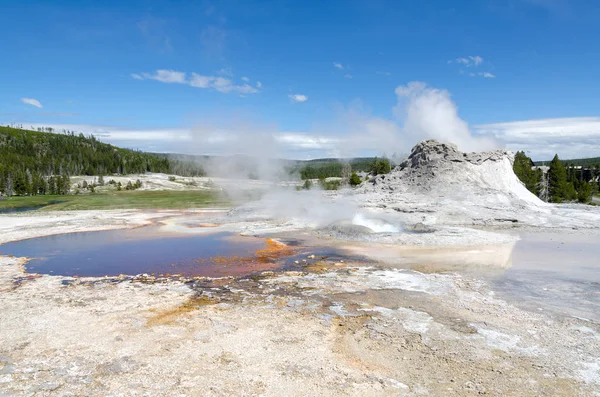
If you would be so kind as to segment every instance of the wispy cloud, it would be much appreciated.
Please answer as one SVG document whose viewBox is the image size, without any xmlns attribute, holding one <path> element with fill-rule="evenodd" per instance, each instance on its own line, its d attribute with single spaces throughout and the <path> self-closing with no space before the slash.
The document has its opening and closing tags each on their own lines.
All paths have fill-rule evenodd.
<svg viewBox="0 0 600 397">
<path fill-rule="evenodd" d="M 492 79 L 497 77 L 495 75 L 489 72 L 469 72 L 467 73 L 463 70 L 460 71 L 461 74 L 465 74 L 471 77 L 475 77 L 492 78 Z"/>
<path fill-rule="evenodd" d="M 346 74 L 345 73 L 344 78 L 351 79 L 353 78 L 353 75 L 349 74 Z"/>
<path fill-rule="evenodd" d="M 257 81 L 256 86 L 258 89 L 262 88 L 262 83 L 259 81 Z"/>
<path fill-rule="evenodd" d="M 262 84 L 257 84 L 256 88 L 246 83 L 240 84 L 236 84 L 230 79 L 222 76 L 202 75 L 195 73 L 191 73 L 188 78 L 188 73 L 172 70 L 158 70 L 152 73 L 131 74 L 132 78 L 139 80 L 153 80 L 165 83 L 172 83 L 185 84 L 196 88 L 213 89 L 219 92 L 226 93 L 232 92 L 242 94 L 253 94 L 258 93 Z"/>
<path fill-rule="evenodd" d="M 525 3 L 527 3 L 533 6 L 536 6 L 547 9 L 549 11 L 556 12 L 560 12 L 564 14 L 568 12 L 570 4 L 568 0 L 521 0 Z"/>
<path fill-rule="evenodd" d="M 490 72 L 477 72 L 472 70 L 478 67 L 484 63 L 484 59 L 478 55 L 471 55 L 473 56 L 460 57 L 453 60 L 446 61 L 449 65 L 454 63 L 460 66 L 459 73 L 463 75 L 467 75 L 471 77 L 477 77 L 477 76 L 485 78 L 496 78 L 496 76 Z M 466 71 L 463 67 L 467 67 Z M 472 68 L 470 70 L 467 68 Z"/>
<path fill-rule="evenodd" d="M 306 158 L 307 153 L 315 153 L 321 156 L 331 155 L 330 151 L 339 145 L 342 140 L 336 137 L 300 131 L 277 131 L 261 130 L 251 131 L 255 134 L 249 136 L 247 127 L 232 127 L 228 128 L 216 127 L 199 133 L 197 128 L 158 128 L 154 129 L 126 128 L 103 125 L 55 123 L 17 123 L 35 128 L 42 127 L 52 127 L 56 131 L 66 130 L 92 134 L 104 142 L 114 144 L 118 146 L 157 152 L 198 154 L 198 145 L 200 145 L 204 154 L 223 155 L 229 155 L 235 153 L 244 146 L 248 146 L 248 139 L 256 141 L 255 136 L 266 138 L 277 146 L 277 150 L 268 154 L 291 158 Z M 255 154 L 254 149 L 247 154 Z M 233 152 L 232 147 L 238 149 Z"/>
<path fill-rule="evenodd" d="M 387 77 L 391 76 L 391 73 L 389 72 L 381 71 L 377 71 L 376 74 L 385 76 L 389 76 Z"/>
<path fill-rule="evenodd" d="M 22 102 L 25 104 L 33 106 L 39 108 L 43 108 L 43 107 L 39 100 L 31 98 L 21 98 L 21 102 Z"/>
<path fill-rule="evenodd" d="M 43 112 L 36 112 L 35 114 L 29 113 L 8 113 L 2 112 L 0 115 L 5 116 L 9 116 L 23 118 L 27 118 L 33 115 L 35 118 L 44 117 L 77 117 L 81 115 L 77 113 L 65 112 L 47 112 L 41 111 Z M 26 125 L 26 122 L 19 123 L 20 124 Z"/>
<path fill-rule="evenodd" d="M 333 65 L 336 68 L 342 70 L 344 70 L 344 66 L 340 63 L 338 63 L 334 62 Z"/>
<path fill-rule="evenodd" d="M 593 157 L 600 156 L 600 117 L 573 117 L 567 118 L 541 119 L 474 125 L 475 132 L 480 135 L 493 137 L 504 142 L 507 148 L 514 151 L 522 150 L 527 152 L 535 160 L 549 160 L 556 154 L 565 159 L 574 158 Z"/>
<path fill-rule="evenodd" d="M 38 115 L 40 116 L 53 117 L 79 117 L 80 115 L 79 113 L 63 112 L 42 112 Z"/>
<path fill-rule="evenodd" d="M 448 61 L 448 63 L 451 63 L 455 62 L 455 63 L 463 65 L 467 67 L 476 67 L 483 63 L 484 59 L 480 56 L 476 55 L 474 56 L 460 57 L 453 60 Z"/>
<path fill-rule="evenodd" d="M 167 21 L 163 19 L 152 17 L 146 17 L 137 23 L 137 27 L 141 34 L 146 40 L 148 44 L 159 52 L 169 52 L 173 50 L 170 38 L 166 32 L 167 28 Z"/>
<path fill-rule="evenodd" d="M 204 50 L 205 55 L 210 58 L 221 59 L 225 59 L 225 53 L 228 37 L 228 33 L 224 28 L 214 25 L 209 25 L 202 30 L 200 36 L 200 42 Z"/>
<path fill-rule="evenodd" d="M 217 74 L 226 76 L 233 77 L 233 73 L 231 68 L 221 68 L 217 73 Z"/>
<path fill-rule="evenodd" d="M 298 103 L 299 102 L 304 102 L 308 100 L 308 96 L 300 94 L 291 94 L 287 96 L 293 101 Z"/>
<path fill-rule="evenodd" d="M 249 82 L 251 80 L 247 77 L 245 76 L 240 79 L 245 82 Z"/>
<path fill-rule="evenodd" d="M 182 84 L 186 83 L 186 73 L 172 70 L 157 70 L 154 74 L 144 73 L 136 76 L 142 77 L 142 79 L 146 79 L 155 80 L 164 83 L 178 83 Z M 134 76 L 133 76 L 135 79 L 140 79 Z"/>
</svg>

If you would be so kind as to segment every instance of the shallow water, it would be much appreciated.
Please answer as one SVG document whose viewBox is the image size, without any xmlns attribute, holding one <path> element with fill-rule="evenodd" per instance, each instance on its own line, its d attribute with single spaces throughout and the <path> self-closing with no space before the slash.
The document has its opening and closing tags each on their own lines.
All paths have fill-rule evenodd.
<svg viewBox="0 0 600 397">
<path fill-rule="evenodd" d="M 265 238 L 243 237 L 228 233 L 185 235 L 161 232 L 158 227 L 143 227 L 145 228 L 63 234 L 19 241 L 0 245 L 0 252 L 18 257 L 32 258 L 26 265 L 27 272 L 68 276 L 97 276 L 126 274 L 131 275 L 144 273 L 160 275 L 174 274 L 215 277 L 250 274 L 257 271 L 279 267 L 274 255 L 263 255 L 260 251 L 268 248 L 268 242 Z"/>
<path fill-rule="evenodd" d="M 43 208 L 45 206 L 33 206 L 29 207 L 25 207 L 7 208 L 0 208 L 0 214 L 17 213 L 19 213 L 33 211 Z"/>
<path fill-rule="evenodd" d="M 58 204 L 63 202 L 61 201 L 52 201 L 47 204 L 35 206 L 21 207 L 14 207 L 0 208 L 0 214 L 17 213 L 28 212 L 38 210 L 45 207 L 55 204 Z"/>
<path fill-rule="evenodd" d="M 597 235 L 588 235 L 583 232 L 579 234 L 539 233 L 523 233 L 521 239 L 515 246 L 512 256 L 512 266 L 496 277 L 492 278 L 492 286 L 501 297 L 532 310 L 543 311 L 555 314 L 584 318 L 596 322 L 600 322 L 600 247 Z"/>
</svg>

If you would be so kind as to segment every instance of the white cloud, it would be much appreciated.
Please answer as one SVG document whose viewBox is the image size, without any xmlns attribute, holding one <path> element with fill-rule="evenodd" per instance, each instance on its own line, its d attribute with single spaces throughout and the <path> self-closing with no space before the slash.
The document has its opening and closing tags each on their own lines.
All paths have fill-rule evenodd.
<svg viewBox="0 0 600 397">
<path fill-rule="evenodd" d="M 169 128 L 148 129 L 122 128 L 104 125 L 74 124 L 35 124 L 27 123 L 28 128 L 31 124 L 34 129 L 40 127 L 52 127 L 55 131 L 70 130 L 94 135 L 100 140 L 117 146 L 157 152 L 196 154 L 229 155 L 237 153 L 245 153 L 249 155 L 254 155 L 262 149 L 265 158 L 281 156 L 291 158 L 306 158 L 308 153 L 314 153 L 318 156 L 326 156 L 342 141 L 337 138 L 306 132 L 272 131 L 268 128 L 257 128 L 249 125 L 222 127 Z M 266 150 L 264 140 L 268 141 Z"/>
<path fill-rule="evenodd" d="M 483 58 L 479 56 L 469 56 L 469 58 L 473 63 L 476 66 L 481 65 L 479 64 L 483 63 Z"/>
<path fill-rule="evenodd" d="M 306 95 L 298 94 L 291 94 L 287 96 L 295 102 L 304 102 L 308 100 L 308 98 Z"/>
<path fill-rule="evenodd" d="M 169 25 L 168 21 L 164 19 L 151 17 L 147 17 L 136 23 L 137 27 L 149 46 L 162 53 L 169 52 L 173 50 L 170 38 L 167 33 Z"/>
<path fill-rule="evenodd" d="M 536 6 L 544 8 L 552 12 L 561 13 L 562 16 L 567 15 L 570 11 L 570 5 L 568 0 L 523 0 L 523 2 L 528 3 L 533 6 Z"/>
<path fill-rule="evenodd" d="M 471 77 L 477 77 L 477 76 L 485 78 L 495 78 L 497 77 L 493 74 L 489 72 L 476 72 L 478 73 L 472 72 L 466 73 L 465 71 L 461 70 L 458 72 L 461 74 L 466 74 Z"/>
<path fill-rule="evenodd" d="M 177 71 L 167 70 L 157 70 L 154 74 L 144 73 L 131 75 L 134 79 L 143 80 L 147 79 L 154 80 L 165 83 L 175 83 L 186 84 L 192 87 L 198 88 L 213 89 L 219 92 L 226 93 L 234 92 L 241 94 L 251 94 L 258 93 L 261 85 L 257 84 L 257 88 L 253 87 L 246 83 L 242 84 L 236 84 L 229 78 L 218 76 L 208 76 L 202 75 L 192 72 L 188 78 L 186 73 Z M 217 73 L 222 74 L 226 74 L 227 70 L 222 69 Z M 241 79 L 245 81 L 249 81 L 246 77 Z"/>
<path fill-rule="evenodd" d="M 335 63 L 334 61 L 333 66 L 336 68 L 342 70 L 344 69 L 344 66 L 340 63 Z"/>
<path fill-rule="evenodd" d="M 220 77 L 216 77 L 211 80 L 212 82 L 212 87 L 218 91 L 221 92 L 226 93 L 231 91 L 234 87 L 231 80 L 226 78 Z"/>
<path fill-rule="evenodd" d="M 142 78 L 147 79 L 154 80 L 165 83 L 186 83 L 186 73 L 182 72 L 170 70 L 157 70 L 154 74 L 142 73 Z"/>
<path fill-rule="evenodd" d="M 260 89 L 261 87 L 262 89 L 262 83 L 259 81 L 257 81 L 256 86 L 256 88 Z"/>
<path fill-rule="evenodd" d="M 250 80 L 249 78 L 244 76 L 244 77 L 241 78 L 241 80 L 245 82 L 249 82 Z"/>
<path fill-rule="evenodd" d="M 319 125 L 312 131 L 280 131 L 270 125 L 262 125 L 249 130 L 247 121 L 233 125 L 206 126 L 206 134 L 198 134 L 195 129 L 180 128 L 152 129 L 121 128 L 106 126 L 75 124 L 34 124 L 34 128 L 38 126 L 50 126 L 59 131 L 63 129 L 92 133 L 102 140 L 119 146 L 159 152 L 179 152 L 197 154 L 230 154 L 242 151 L 246 145 L 260 137 L 268 137 L 277 149 L 270 154 L 291 158 L 304 158 L 342 155 L 347 156 L 405 153 L 420 140 L 431 139 L 456 143 L 463 151 L 480 150 L 504 147 L 514 151 L 523 150 L 535 160 L 550 160 L 556 152 L 563 159 L 600 156 L 600 117 L 582 117 L 529 120 L 477 125 L 471 126 L 459 117 L 458 108 L 448 91 L 430 87 L 422 82 L 411 82 L 396 88 L 397 102 L 393 109 L 394 120 L 367 114 L 360 103 L 342 112 L 338 120 L 330 125 Z M 228 78 L 196 75 L 191 76 L 201 88 L 213 88 L 243 94 L 244 90 L 255 89 L 248 85 L 234 85 Z M 303 102 L 309 99 L 305 94 L 288 95 L 295 102 Z M 238 143 L 233 147 L 231 143 L 237 139 Z M 20 123 L 29 126 L 29 121 Z"/>
<path fill-rule="evenodd" d="M 316 136 L 304 133 L 290 132 L 285 132 L 274 137 L 276 140 L 281 143 L 297 149 L 324 150 L 331 150 L 335 148 L 341 139 L 323 136 Z"/>
<path fill-rule="evenodd" d="M 233 86 L 233 91 L 242 94 L 252 94 L 257 93 L 260 91 L 259 90 L 247 84 L 242 84 L 244 85 L 237 85 Z"/>
<path fill-rule="evenodd" d="M 231 68 L 222 68 L 216 73 L 218 74 L 227 76 L 232 77 L 233 77 L 233 73 Z"/>
<path fill-rule="evenodd" d="M 531 120 L 475 125 L 470 129 L 468 124 L 458 116 L 456 105 L 446 90 L 432 88 L 421 82 L 414 82 L 396 88 L 398 103 L 393 109 L 396 121 L 366 114 L 360 105 L 343 111 L 337 123 L 327 126 L 321 125 L 313 132 L 289 131 L 277 131 L 267 125 L 249 129 L 246 122 L 235 125 L 208 126 L 202 134 L 197 133 L 197 129 L 177 128 L 151 129 L 121 128 L 109 126 L 77 124 L 33 124 L 34 128 L 50 126 L 59 131 L 64 129 L 96 135 L 100 140 L 120 146 L 159 152 L 177 152 L 195 154 L 231 154 L 241 151 L 258 137 L 266 137 L 277 146 L 277 150 L 269 154 L 292 158 L 335 156 L 346 156 L 405 153 L 417 142 L 424 139 L 436 139 L 457 144 L 461 150 L 478 150 L 505 147 L 513 151 L 523 150 L 535 160 L 550 160 L 556 152 L 563 159 L 600 156 L 600 117 L 581 117 Z M 232 142 L 239 141 L 232 150 Z M 16 123 L 31 126 L 28 122 Z"/>
<path fill-rule="evenodd" d="M 21 101 L 25 104 L 33 106 L 39 108 L 43 108 L 43 107 L 39 100 L 31 98 L 21 98 Z"/>
<path fill-rule="evenodd" d="M 192 87 L 201 88 L 209 88 L 211 83 L 214 78 L 214 77 L 210 76 L 206 76 L 195 74 L 197 73 L 192 73 L 192 76 L 190 80 L 189 79 L 189 83 Z"/>
<path fill-rule="evenodd" d="M 180 141 L 186 141 L 190 139 L 190 135 L 189 130 L 173 128 L 174 129 L 146 129 L 124 128 L 100 125 L 80 124 L 36 124 L 26 123 L 27 126 L 40 127 L 52 127 L 55 131 L 70 130 L 84 133 L 85 135 L 92 134 L 100 138 L 101 141 L 117 144 L 124 142 L 145 141 L 165 142 Z M 132 146 L 126 145 L 130 147 L 136 147 Z"/>
<path fill-rule="evenodd" d="M 386 76 L 390 77 L 389 76 L 392 74 L 389 72 L 381 71 L 377 71 L 376 74 Z M 451 62 L 450 60 L 449 62 Z"/>
<path fill-rule="evenodd" d="M 229 33 L 224 28 L 216 25 L 209 25 L 202 29 L 200 36 L 200 43 L 203 47 L 204 53 L 207 57 L 222 61 L 225 57 Z"/>
<path fill-rule="evenodd" d="M 535 160 L 550 160 L 556 153 L 563 159 L 590 157 L 596 157 L 600 155 L 600 117 L 573 117 L 571 118 L 560 118 L 531 120 L 475 125 L 474 130 L 480 135 L 492 137 L 505 143 L 507 148 L 514 151 L 522 150 Z"/>
<path fill-rule="evenodd" d="M 223 77 L 207 76 L 199 75 L 193 72 L 189 83 L 192 87 L 201 88 L 212 88 L 223 93 L 236 92 L 242 94 L 251 94 L 259 92 L 257 89 L 247 84 L 238 85 L 234 84 L 231 80 Z"/>
<path fill-rule="evenodd" d="M 344 78 L 351 79 L 354 77 L 350 74 L 346 74 L 345 73 Z"/>
<path fill-rule="evenodd" d="M 483 63 L 484 59 L 480 56 L 474 56 L 460 57 L 456 59 L 455 60 L 456 63 L 461 64 L 467 67 L 476 67 Z M 453 61 L 448 61 L 449 65 Z"/>
</svg>

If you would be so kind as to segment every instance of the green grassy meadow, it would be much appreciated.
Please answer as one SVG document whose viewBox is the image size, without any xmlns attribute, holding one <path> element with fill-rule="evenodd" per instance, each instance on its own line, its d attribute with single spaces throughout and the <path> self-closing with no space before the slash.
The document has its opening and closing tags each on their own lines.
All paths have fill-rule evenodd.
<svg viewBox="0 0 600 397">
<path fill-rule="evenodd" d="M 44 206 L 38 211 L 96 210 L 121 209 L 182 209 L 230 206 L 231 204 L 223 194 L 215 191 L 200 191 L 196 190 L 182 191 L 148 191 L 138 190 L 136 191 L 117 191 L 80 195 L 62 195 L 58 196 L 48 195 L 10 197 L 0 201 L 0 210 L 35 207 Z"/>
</svg>

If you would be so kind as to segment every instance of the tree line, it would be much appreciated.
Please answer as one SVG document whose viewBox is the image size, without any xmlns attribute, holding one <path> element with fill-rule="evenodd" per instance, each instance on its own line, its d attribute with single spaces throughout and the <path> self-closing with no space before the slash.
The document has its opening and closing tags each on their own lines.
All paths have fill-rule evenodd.
<svg viewBox="0 0 600 397">
<path fill-rule="evenodd" d="M 582 203 L 587 203 L 591 201 L 593 195 L 598 193 L 600 189 L 600 164 L 586 168 L 578 168 L 574 164 L 562 162 L 556 154 L 550 164 L 547 174 L 544 174 L 542 170 L 538 168 L 533 168 L 534 164 L 532 160 L 521 151 L 516 153 L 513 169 L 517 176 L 530 192 L 547 201 L 552 202 L 559 203 L 567 201 L 578 201 Z"/>
<path fill-rule="evenodd" d="M 350 178 L 349 172 L 367 172 L 376 175 L 389 173 L 392 167 L 390 160 L 384 157 L 380 158 L 376 157 L 370 158 L 359 158 L 350 160 L 347 162 L 343 162 L 337 159 L 326 159 L 311 161 L 304 165 L 299 170 L 300 176 L 302 180 L 311 179 L 322 179 L 334 177 Z M 291 170 L 293 172 L 298 170 Z"/>
<path fill-rule="evenodd" d="M 14 195 L 63 194 L 69 193 L 70 184 L 69 175 L 102 175 L 144 173 L 148 172 L 171 173 L 186 176 L 204 175 L 204 171 L 198 165 L 177 160 L 171 160 L 167 157 L 133 150 L 119 148 L 99 141 L 92 135 L 87 137 L 82 134 L 77 134 L 73 131 L 66 131 L 60 135 L 49 128 L 41 128 L 37 131 L 8 127 L 0 127 L 0 193 L 7 196 Z"/>
</svg>

